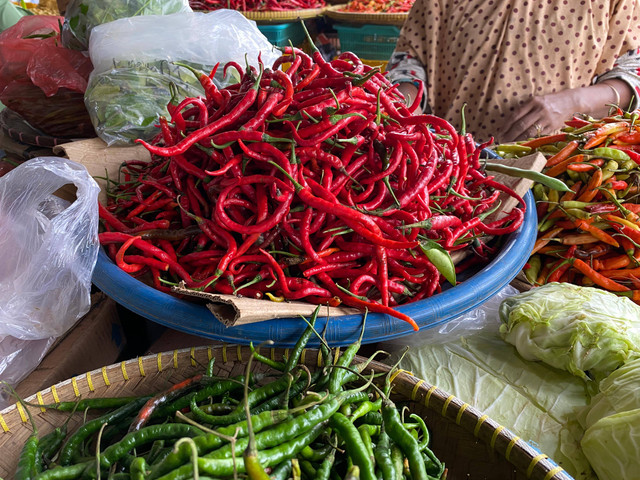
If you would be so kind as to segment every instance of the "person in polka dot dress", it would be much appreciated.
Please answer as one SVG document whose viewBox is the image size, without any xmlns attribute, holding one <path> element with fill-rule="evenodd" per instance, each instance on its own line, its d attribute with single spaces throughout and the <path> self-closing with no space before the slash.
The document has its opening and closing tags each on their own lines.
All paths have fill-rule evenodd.
<svg viewBox="0 0 640 480">
<path fill-rule="evenodd" d="M 416 0 L 402 29 L 395 50 L 387 66 L 389 78 L 410 101 L 423 88 L 422 110 L 443 117 L 460 129 L 463 105 L 467 128 L 477 141 L 486 141 L 493 137 L 500 142 L 516 141 L 558 131 L 574 113 L 585 113 L 597 118 L 606 116 L 612 103 L 624 109 L 635 108 L 640 92 L 640 0 Z"/>
</svg>

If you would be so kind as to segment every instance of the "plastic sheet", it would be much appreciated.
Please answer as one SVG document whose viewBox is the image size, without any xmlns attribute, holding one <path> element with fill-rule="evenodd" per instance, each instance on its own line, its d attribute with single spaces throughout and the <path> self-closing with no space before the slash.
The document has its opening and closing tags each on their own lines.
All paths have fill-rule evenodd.
<svg viewBox="0 0 640 480">
<path fill-rule="evenodd" d="M 204 91 L 195 75 L 186 68 L 179 66 L 173 62 L 187 64 L 199 71 L 208 74 L 218 62 L 223 65 L 230 61 L 257 66 L 260 54 L 265 65 L 270 66 L 279 55 L 254 22 L 247 19 L 239 12 L 231 10 L 220 10 L 208 13 L 178 13 L 170 15 L 150 15 L 122 19 L 93 28 L 89 49 L 94 68 L 85 95 L 85 103 L 98 136 L 109 145 L 128 145 L 138 138 L 150 140 L 161 131 L 157 126 L 159 116 L 168 117 L 167 105 L 172 99 L 170 85 L 175 85 L 177 102 L 187 97 L 204 96 Z M 222 66 L 213 80 L 220 86 L 239 81 L 231 75 L 236 72 L 232 68 L 224 79 Z"/>
</svg>

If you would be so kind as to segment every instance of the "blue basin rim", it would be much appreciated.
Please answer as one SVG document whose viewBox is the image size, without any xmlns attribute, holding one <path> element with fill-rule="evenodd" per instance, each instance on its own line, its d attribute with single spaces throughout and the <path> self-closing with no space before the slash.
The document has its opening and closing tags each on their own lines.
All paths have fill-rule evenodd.
<svg viewBox="0 0 640 480">
<path fill-rule="evenodd" d="M 237 344 L 259 343 L 266 340 L 273 340 L 278 347 L 292 347 L 306 326 L 301 318 L 282 318 L 228 328 L 217 320 L 206 306 L 177 298 L 157 290 L 132 277 L 117 267 L 101 248 L 92 279 L 95 286 L 127 309 L 157 323 L 176 330 L 214 340 Z M 524 197 L 527 207 L 523 225 L 515 232 L 509 236 L 500 252 L 486 267 L 457 285 L 429 298 L 398 307 L 398 310 L 412 317 L 421 329 L 436 327 L 476 307 L 497 293 L 513 279 L 526 263 L 535 242 L 537 229 L 537 215 L 532 191 L 528 191 Z M 320 332 L 326 328 L 326 339 L 332 347 L 348 345 L 358 340 L 362 322 L 362 314 L 335 317 L 319 317 L 315 326 Z M 387 315 L 369 313 L 363 338 L 365 345 L 413 334 L 413 330 L 407 323 Z M 312 338 L 308 346 L 318 346 L 318 338 Z"/>
</svg>

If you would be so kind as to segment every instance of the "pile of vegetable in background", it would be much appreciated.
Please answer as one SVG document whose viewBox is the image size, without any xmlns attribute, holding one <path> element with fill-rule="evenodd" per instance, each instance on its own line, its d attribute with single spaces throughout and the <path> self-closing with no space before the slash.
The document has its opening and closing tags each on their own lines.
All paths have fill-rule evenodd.
<svg viewBox="0 0 640 480">
<path fill-rule="evenodd" d="M 590 286 L 597 286 L 630 298 L 636 302 L 640 302 L 640 126 L 638 122 L 638 112 L 623 112 L 619 110 L 613 115 L 600 119 L 573 117 L 561 133 L 514 144 L 497 145 L 494 151 L 505 157 L 522 156 L 538 150 L 548 158 L 543 174 L 563 180 L 572 191 L 561 193 L 538 183 L 533 190 L 536 199 L 539 222 L 538 237 L 524 273 L 534 286 L 558 281 Z"/>
<path fill-rule="evenodd" d="M 169 106 L 171 119 L 160 118 L 161 131 L 151 144 L 142 142 L 152 154 L 152 162 L 130 162 L 122 167 L 122 181 L 110 178 L 109 204 L 100 208 L 104 229 L 99 238 L 111 258 L 125 271 L 136 276 L 148 275 L 155 288 L 171 293 L 171 286 L 181 282 L 187 289 L 277 300 L 298 300 L 335 306 L 340 304 L 392 315 L 418 327 L 412 319 L 392 307 L 440 293 L 445 283 L 456 284 L 456 274 L 489 261 L 500 246 L 488 239 L 512 234 L 523 222 L 525 203 L 516 193 L 486 174 L 479 158 L 482 150 L 469 134 L 459 135 L 450 124 L 435 115 L 411 115 L 420 98 L 410 106 L 381 73 L 348 52 L 327 63 L 316 49 L 312 56 L 288 46 L 272 68 L 246 69 L 234 62 L 226 63 L 224 71 L 237 70 L 242 81 L 219 90 L 212 81 L 213 75 L 198 74 L 207 98 L 186 98 Z M 503 192 L 518 199 L 521 204 L 496 221 L 489 216 L 500 209 L 499 195 Z M 464 249 L 469 256 L 455 267 L 450 254 Z"/>
<path fill-rule="evenodd" d="M 381 389 L 368 380 L 367 362 L 352 364 L 360 344 L 356 342 L 338 355 L 326 346 L 322 357 L 327 364 L 313 371 L 299 362 L 306 343 L 313 333 L 314 317 L 285 362 L 279 362 L 253 354 L 271 368 L 260 373 L 252 372 L 248 361 L 245 375 L 221 378 L 214 376 L 215 366 L 210 362 L 205 373 L 196 375 L 152 396 L 117 398 L 97 398 L 55 404 L 50 407 L 83 415 L 87 410 L 110 409 L 103 415 L 88 421 L 76 431 L 67 435 L 65 424 L 40 439 L 35 427 L 22 452 L 15 478 L 107 478 L 117 477 L 174 480 L 197 478 L 201 475 L 221 479 L 238 478 L 238 474 L 257 479 L 305 479 L 324 480 L 339 478 L 370 480 L 407 476 L 423 480 L 443 478 L 444 466 L 429 448 L 430 436 L 422 416 L 402 413 L 389 397 L 391 384 L 388 375 Z"/>
<path fill-rule="evenodd" d="M 324 8 L 327 3 L 323 0 L 189 0 L 189 4 L 194 11 L 207 11 L 221 9 L 229 9 L 241 11 L 262 11 L 266 12 L 271 11 L 275 12 L 280 11 L 290 11 L 304 9 L 315 9 Z"/>
<path fill-rule="evenodd" d="M 340 9 L 340 11 L 365 13 L 404 13 L 410 10 L 416 0 L 401 0 L 397 1 L 381 0 L 350 0 L 344 7 Z"/>
<path fill-rule="evenodd" d="M 71 0 L 66 7 L 64 23 L 62 27 L 62 42 L 65 47 L 86 52 L 89 48 L 89 41 L 91 32 L 94 27 L 119 19 L 143 15 L 166 15 L 181 12 L 191 12 L 188 0 Z"/>
</svg>

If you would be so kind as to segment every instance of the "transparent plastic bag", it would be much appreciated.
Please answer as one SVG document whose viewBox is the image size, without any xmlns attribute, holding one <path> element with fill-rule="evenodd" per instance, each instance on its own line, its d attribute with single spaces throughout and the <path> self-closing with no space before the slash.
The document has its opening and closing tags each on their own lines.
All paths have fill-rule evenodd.
<svg viewBox="0 0 640 480">
<path fill-rule="evenodd" d="M 382 347 L 388 351 L 396 351 L 404 346 L 419 347 L 432 344 L 440 344 L 457 339 L 463 336 L 495 329 L 500 325 L 498 310 L 502 301 L 519 292 L 513 286 L 507 285 L 491 297 L 475 308 L 447 322 L 432 328 L 423 329 L 411 335 L 381 343 Z"/>
<path fill-rule="evenodd" d="M 164 15 L 181 12 L 192 12 L 188 0 L 71 0 L 68 4 L 65 11 L 65 19 L 62 29 L 62 43 L 66 48 L 85 51 L 89 48 L 90 36 L 94 27 L 123 18 L 145 15 Z"/>
<path fill-rule="evenodd" d="M 38 340 L 61 336 L 90 309 L 91 278 L 98 254 L 98 185 L 82 165 L 63 158 L 53 157 L 38 157 L 24 163 L 0 178 L 0 250 L 4 254 L 0 265 L 0 336 L 10 336 L 24 340 Z M 76 200 L 70 203 L 54 195 L 57 190 L 70 183 L 76 187 Z"/>
<path fill-rule="evenodd" d="M 257 67 L 259 54 L 265 66 L 271 66 L 279 54 L 253 21 L 236 11 L 223 9 L 207 13 L 179 13 L 168 15 L 151 15 L 120 19 L 94 28 L 90 39 L 89 52 L 94 67 L 85 95 L 85 103 L 97 135 L 110 146 L 132 144 L 137 137 L 148 141 L 161 131 L 156 126 L 159 115 L 168 116 L 167 105 L 172 98 L 170 89 L 172 84 L 176 87 L 178 102 L 188 96 L 204 96 L 204 91 L 195 75 L 186 68 L 179 66 L 173 62 L 184 63 L 204 73 L 209 73 L 218 62 L 222 65 L 232 61 Z M 230 69 L 225 79 L 222 66 L 213 80 L 220 86 L 238 82 L 238 78 L 230 77 L 236 70 Z"/>
</svg>

